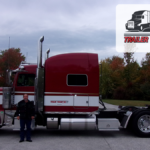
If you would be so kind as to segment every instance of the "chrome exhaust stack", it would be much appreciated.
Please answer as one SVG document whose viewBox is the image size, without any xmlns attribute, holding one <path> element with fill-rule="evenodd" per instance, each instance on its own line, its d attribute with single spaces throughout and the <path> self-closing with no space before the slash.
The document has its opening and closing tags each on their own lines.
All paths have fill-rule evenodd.
<svg viewBox="0 0 150 150">
<path fill-rule="evenodd" d="M 49 57 L 50 49 L 48 49 L 46 53 L 47 54 L 46 57 L 47 55 L 46 59 L 50 58 Z"/>
<path fill-rule="evenodd" d="M 45 62 L 49 57 L 50 50 L 49 48 L 46 52 L 45 57 Z M 45 64 L 45 63 L 44 62 L 44 64 Z"/>
<path fill-rule="evenodd" d="M 39 45 L 38 54 L 37 62 L 38 68 L 42 68 L 42 44 L 44 40 L 44 36 L 42 36 L 39 41 Z"/>
<path fill-rule="evenodd" d="M 39 41 L 38 43 L 39 45 L 38 51 L 37 64 L 37 69 L 35 81 L 35 99 L 34 97 L 35 104 L 35 108 L 36 112 L 40 112 L 43 111 L 44 103 L 44 69 L 42 65 L 42 44 L 44 40 L 44 36 L 42 36 Z"/>
</svg>

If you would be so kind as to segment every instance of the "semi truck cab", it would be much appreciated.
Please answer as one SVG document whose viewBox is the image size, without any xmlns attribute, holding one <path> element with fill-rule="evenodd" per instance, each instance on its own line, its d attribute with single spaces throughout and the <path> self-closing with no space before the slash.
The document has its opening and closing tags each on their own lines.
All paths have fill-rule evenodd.
<svg viewBox="0 0 150 150">
<path fill-rule="evenodd" d="M 150 11 L 146 10 L 140 10 L 142 11 L 137 11 L 132 14 L 132 18 L 126 22 L 128 23 L 125 24 L 125 28 L 130 31 L 135 30 L 139 31 L 143 31 L 150 27 Z"/>
</svg>

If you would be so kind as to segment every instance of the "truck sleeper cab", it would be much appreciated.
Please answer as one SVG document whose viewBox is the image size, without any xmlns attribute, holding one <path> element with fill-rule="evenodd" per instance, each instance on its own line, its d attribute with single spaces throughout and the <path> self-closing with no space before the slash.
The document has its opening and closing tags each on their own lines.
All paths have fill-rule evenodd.
<svg viewBox="0 0 150 150">
<path fill-rule="evenodd" d="M 62 54 L 48 58 L 45 63 L 45 86 L 44 107 L 45 113 L 61 112 L 93 112 L 98 110 L 99 106 L 99 73 L 98 56 L 97 54 L 83 53 L 73 53 L 71 54 Z"/>
</svg>

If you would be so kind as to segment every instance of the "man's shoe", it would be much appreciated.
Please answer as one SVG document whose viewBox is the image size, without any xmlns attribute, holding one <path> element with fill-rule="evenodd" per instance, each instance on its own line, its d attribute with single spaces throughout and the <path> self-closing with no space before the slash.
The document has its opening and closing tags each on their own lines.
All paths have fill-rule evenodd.
<svg viewBox="0 0 150 150">
<path fill-rule="evenodd" d="M 20 142 L 24 142 L 24 140 L 20 140 L 19 142 L 22 143 Z"/>
<path fill-rule="evenodd" d="M 32 140 L 31 140 L 27 140 L 25 141 L 32 142 Z"/>
</svg>

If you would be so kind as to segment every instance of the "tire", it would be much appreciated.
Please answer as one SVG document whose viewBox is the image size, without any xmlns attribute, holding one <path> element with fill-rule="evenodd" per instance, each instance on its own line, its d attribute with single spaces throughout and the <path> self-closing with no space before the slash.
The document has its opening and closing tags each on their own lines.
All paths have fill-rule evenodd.
<svg viewBox="0 0 150 150">
<path fill-rule="evenodd" d="M 142 137 L 149 137 L 150 135 L 150 111 L 148 110 L 141 110 L 141 111 L 136 113 L 134 118 L 132 120 L 132 129 L 137 136 Z"/>
</svg>

